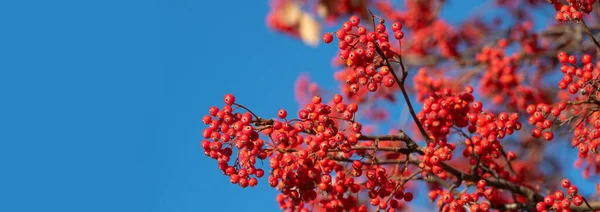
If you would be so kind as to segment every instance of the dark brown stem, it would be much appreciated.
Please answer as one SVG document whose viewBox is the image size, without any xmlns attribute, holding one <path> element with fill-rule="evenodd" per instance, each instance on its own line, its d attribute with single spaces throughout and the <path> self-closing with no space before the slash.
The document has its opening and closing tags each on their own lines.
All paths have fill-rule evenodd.
<svg viewBox="0 0 600 212">
<path fill-rule="evenodd" d="M 415 123 L 418 127 L 420 132 L 425 140 L 429 140 L 429 137 L 426 132 L 424 128 L 418 119 L 415 112 L 407 92 L 405 88 L 405 83 L 408 73 L 403 63 L 401 54 L 397 54 L 399 59 L 399 63 L 402 70 L 403 76 L 402 74 L 402 79 L 399 78 L 392 67 L 385 54 L 381 49 L 377 43 L 375 43 L 375 47 L 377 52 L 384 62 L 384 65 L 388 66 L 392 75 L 394 79 L 398 85 L 402 93 L 403 97 L 406 102 L 411 115 Z M 369 10 L 370 13 L 373 20 L 373 25 L 374 23 L 375 15 Z"/>
<path fill-rule="evenodd" d="M 600 55 L 600 44 L 595 38 L 593 34 L 583 19 L 582 21 L 581 19 L 580 24 L 582 25 L 584 32 L 588 37 L 594 44 L 596 48 L 597 54 Z"/>
<path fill-rule="evenodd" d="M 236 106 L 244 109 L 253 115 L 256 119 L 260 121 L 261 119 L 262 121 L 262 119 L 250 110 L 244 106 L 236 103 L 234 103 L 232 104 Z"/>
</svg>

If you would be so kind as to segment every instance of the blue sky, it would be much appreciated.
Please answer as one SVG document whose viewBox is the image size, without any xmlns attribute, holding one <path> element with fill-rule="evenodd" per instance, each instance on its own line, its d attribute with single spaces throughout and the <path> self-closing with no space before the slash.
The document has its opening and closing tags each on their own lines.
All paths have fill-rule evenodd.
<svg viewBox="0 0 600 212">
<path fill-rule="evenodd" d="M 0 93 L 3 99 L 0 119 L 1 137 L 0 211 L 239 211 L 278 211 L 274 198 L 276 193 L 262 179 L 257 188 L 243 189 L 231 184 L 217 169 L 214 161 L 204 156 L 199 144 L 203 127 L 200 119 L 211 105 L 221 105 L 224 93 L 235 93 L 238 102 L 265 116 L 275 116 L 278 109 L 285 108 L 294 111 L 296 107 L 292 85 L 300 73 L 310 73 L 313 81 L 331 85 L 333 81 L 330 59 L 335 53 L 335 46 L 308 47 L 299 41 L 276 33 L 266 28 L 265 19 L 268 9 L 267 1 L 78 1 L 3 1 L 0 5 Z M 460 6 L 450 2 L 450 9 L 443 11 L 445 16 L 461 19 L 465 14 L 455 13 Z"/>
</svg>

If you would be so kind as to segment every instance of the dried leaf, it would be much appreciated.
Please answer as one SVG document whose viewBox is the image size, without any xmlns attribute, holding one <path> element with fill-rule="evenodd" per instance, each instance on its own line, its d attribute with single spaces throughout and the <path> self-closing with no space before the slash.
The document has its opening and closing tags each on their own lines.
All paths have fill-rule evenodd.
<svg viewBox="0 0 600 212">
<path fill-rule="evenodd" d="M 288 26 L 293 26 L 297 24 L 300 20 L 301 16 L 302 18 L 303 13 L 299 5 L 294 2 L 288 2 L 287 4 L 283 6 L 281 10 L 280 9 L 277 15 L 281 21 L 287 25 Z"/>
<path fill-rule="evenodd" d="M 317 46 L 320 42 L 320 34 L 321 29 L 320 25 L 311 15 L 304 13 L 300 19 L 299 28 L 299 33 L 302 40 L 307 44 L 313 46 Z"/>
</svg>

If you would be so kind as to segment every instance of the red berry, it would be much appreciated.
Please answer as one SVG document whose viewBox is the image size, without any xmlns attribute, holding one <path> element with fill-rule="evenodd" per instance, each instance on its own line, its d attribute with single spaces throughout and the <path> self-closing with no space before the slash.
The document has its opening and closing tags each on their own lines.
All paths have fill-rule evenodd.
<svg viewBox="0 0 600 212">
<path fill-rule="evenodd" d="M 407 203 L 408 202 L 412 201 L 414 197 L 412 193 L 411 192 L 407 192 L 405 193 L 404 194 L 404 199 Z"/>
<path fill-rule="evenodd" d="M 586 54 L 582 56 L 582 63 L 585 64 L 590 64 L 592 61 L 592 59 L 590 55 Z"/>
<path fill-rule="evenodd" d="M 574 195 L 577 194 L 578 190 L 578 188 L 576 186 L 572 185 L 570 187 L 569 185 L 568 192 L 570 195 Z"/>
<path fill-rule="evenodd" d="M 225 104 L 230 105 L 231 105 L 235 103 L 235 99 L 234 95 L 230 94 L 226 94 L 224 97 L 224 100 Z"/>
<path fill-rule="evenodd" d="M 548 141 L 549 141 L 553 139 L 553 133 L 549 131 L 545 132 L 544 131 L 543 138 Z"/>
<path fill-rule="evenodd" d="M 516 153 L 512 151 L 508 151 L 507 154 L 507 159 L 510 161 L 514 160 L 515 158 L 516 160 Z"/>
<path fill-rule="evenodd" d="M 538 211 L 542 211 L 546 209 L 546 205 L 542 202 L 538 202 L 536 205 L 536 210 Z"/>
<path fill-rule="evenodd" d="M 248 181 L 249 186 L 254 187 L 258 184 L 258 182 L 256 178 L 250 178 Z"/>
<path fill-rule="evenodd" d="M 542 134 L 542 130 L 539 128 L 535 128 L 532 132 L 532 136 L 535 138 L 539 138 Z"/>
<path fill-rule="evenodd" d="M 394 33 L 394 38 L 399 40 L 403 38 L 404 37 L 404 33 L 402 31 L 398 31 Z"/>
<path fill-rule="evenodd" d="M 396 22 L 392 24 L 392 30 L 395 32 L 401 30 L 402 30 L 403 25 L 399 22 Z"/>
<path fill-rule="evenodd" d="M 386 29 L 385 25 L 380 23 L 380 25 L 379 23 L 376 27 L 376 32 L 379 33 L 384 33 Z"/>
<path fill-rule="evenodd" d="M 287 114 L 286 110 L 282 109 L 281 108 L 278 112 L 278 117 L 282 119 L 285 119 L 287 115 Z"/>
<path fill-rule="evenodd" d="M 481 112 L 483 106 L 481 102 L 477 101 L 473 102 L 471 105 L 471 109 L 472 107 L 473 111 L 477 112 Z"/>
<path fill-rule="evenodd" d="M 561 182 L 561 186 L 564 188 L 567 188 L 571 185 L 569 180 L 565 178 L 565 180 L 564 178 Z"/>
<path fill-rule="evenodd" d="M 322 102 L 322 98 L 319 96 L 314 96 L 312 99 L 312 103 L 315 104 L 320 104 Z"/>
<path fill-rule="evenodd" d="M 358 16 L 355 15 L 351 17 L 350 18 L 349 20 L 350 22 L 353 26 L 358 26 L 360 23 L 360 18 Z"/>
<path fill-rule="evenodd" d="M 584 201 L 582 196 L 580 195 L 576 195 L 572 198 L 574 199 L 572 200 L 574 205 L 578 206 L 582 205 Z"/>
<path fill-rule="evenodd" d="M 258 169 L 257 169 L 255 174 L 256 176 L 256 177 L 260 178 L 264 176 L 264 170 L 260 168 Z"/>
<path fill-rule="evenodd" d="M 477 187 L 480 188 L 484 188 L 486 185 L 486 181 L 482 179 L 477 182 Z"/>
<path fill-rule="evenodd" d="M 333 35 L 330 33 L 328 32 L 324 34 L 322 38 L 323 42 L 327 43 L 328 44 L 332 42 L 333 40 Z"/>
<path fill-rule="evenodd" d="M 552 205 L 554 202 L 554 198 L 551 196 L 546 196 L 544 199 L 544 204 L 546 204 L 546 206 L 552 206 Z"/>
</svg>

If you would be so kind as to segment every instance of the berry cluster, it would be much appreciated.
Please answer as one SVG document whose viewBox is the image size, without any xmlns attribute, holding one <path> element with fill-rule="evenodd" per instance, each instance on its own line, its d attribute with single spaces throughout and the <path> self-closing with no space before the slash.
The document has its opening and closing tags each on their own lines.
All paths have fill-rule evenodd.
<svg viewBox="0 0 600 212">
<path fill-rule="evenodd" d="M 559 22 L 578 21 L 582 19 L 582 14 L 585 13 L 589 14 L 593 8 L 593 4 L 596 3 L 596 0 L 566 0 L 567 4 L 563 4 L 558 0 L 548 0 L 553 4 L 556 11 L 555 20 Z"/>
<path fill-rule="evenodd" d="M 226 175 L 230 177 L 231 183 L 238 184 L 242 187 L 252 186 L 256 186 L 258 182 L 256 178 L 264 176 L 264 170 L 255 168 L 256 158 L 265 159 L 267 155 L 261 151 L 264 141 L 260 139 L 257 131 L 251 124 L 253 121 L 253 115 L 247 112 L 243 114 L 239 113 L 234 113 L 232 106 L 235 105 L 235 97 L 228 93 L 224 98 L 225 105 L 220 109 L 215 106 L 210 107 L 208 111 L 209 115 L 205 115 L 201 121 L 209 126 L 203 130 L 202 134 L 205 139 L 201 143 L 205 154 L 210 157 L 217 160 L 219 169 Z M 234 165 L 230 167 L 229 162 L 233 152 L 233 148 L 238 148 L 238 155 Z"/>
<path fill-rule="evenodd" d="M 438 54 L 445 58 L 455 58 L 459 55 L 457 48 L 460 39 L 454 28 L 450 26 L 447 22 L 438 18 L 436 10 L 440 2 L 430 1 L 406 0 L 404 4 L 405 11 L 401 11 L 393 8 L 392 2 L 388 1 L 376 1 L 372 5 L 379 10 L 383 15 L 391 20 L 400 22 L 405 24 L 406 28 L 411 31 L 411 42 L 407 49 L 402 51 L 419 56 L 429 56 L 433 54 Z"/>
<path fill-rule="evenodd" d="M 442 76 L 430 77 L 427 68 L 420 68 L 417 73 L 413 78 L 414 82 L 414 86 L 416 93 L 417 101 L 422 102 L 427 99 L 431 93 L 440 92 L 445 85 L 446 79 Z"/>
<path fill-rule="evenodd" d="M 600 156 L 597 152 L 600 145 L 600 112 L 592 112 L 590 116 L 585 116 L 582 118 L 582 122 L 578 122 L 573 131 L 573 137 L 571 140 L 571 144 L 573 147 L 577 147 L 578 153 L 578 159 L 576 162 L 575 166 L 578 167 L 582 166 L 584 162 L 587 162 L 587 166 L 583 169 L 583 176 L 587 178 L 590 176 L 590 172 L 593 171 L 592 173 L 596 175 L 600 172 Z"/>
<path fill-rule="evenodd" d="M 594 68 L 594 64 L 592 62 L 592 57 L 586 54 L 581 57 L 581 61 L 583 65 L 582 69 L 576 66 L 577 62 L 577 57 L 573 55 L 568 55 L 564 52 L 560 52 L 557 57 L 562 64 L 563 65 L 559 68 L 564 75 L 561 81 L 559 81 L 558 86 L 561 89 L 567 89 L 568 93 L 575 94 L 579 92 L 585 95 L 586 94 L 593 94 L 595 87 L 588 82 L 594 78 L 594 73 L 599 73 L 598 69 Z"/>
<path fill-rule="evenodd" d="M 522 108 L 526 105 L 526 101 L 531 95 L 532 97 L 531 89 L 522 85 L 522 78 L 517 75 L 517 66 L 519 59 L 519 54 L 505 55 L 505 42 L 500 42 L 499 48 L 488 47 L 484 47 L 480 53 L 476 55 L 477 61 L 484 64 L 487 64 L 487 70 L 483 72 L 483 75 L 481 79 L 481 90 L 484 95 L 495 96 L 492 100 L 496 103 L 504 102 L 508 100 L 509 105 L 518 108 Z"/>
<path fill-rule="evenodd" d="M 511 134 L 516 130 L 520 130 L 522 126 L 518 119 L 519 117 L 517 113 L 510 114 L 502 112 L 497 116 L 491 113 L 482 112 L 483 105 L 480 101 L 475 101 L 472 94 L 473 90 L 469 85 L 463 93 L 452 93 L 449 89 L 445 89 L 440 93 L 434 93 L 434 95 L 424 101 L 423 108 L 417 115 L 419 120 L 430 135 L 430 139 L 434 141 L 428 143 L 421 167 L 431 167 L 425 171 L 430 171 L 445 179 L 446 174 L 441 167 L 441 162 L 452 159 L 452 153 L 456 147 L 453 143 L 446 143 L 452 127 L 465 128 L 471 133 L 477 133 L 471 137 L 465 139 L 466 147 L 463 152 L 463 156 L 467 157 L 471 157 L 470 163 L 475 166 L 476 158 L 479 158 L 480 162 L 498 167 L 494 160 L 501 156 L 499 139 Z M 504 176 L 508 176 L 507 172 L 503 170 L 498 170 Z M 440 147 L 435 149 L 436 145 Z"/>
<path fill-rule="evenodd" d="M 351 153 L 351 146 L 357 144 L 358 140 L 356 134 L 361 132 L 362 126 L 359 122 L 353 121 L 355 113 L 359 109 L 356 104 L 345 104 L 341 95 L 335 94 L 330 105 L 323 103 L 321 96 L 314 96 L 311 102 L 298 112 L 298 118 L 283 122 L 275 120 L 272 127 L 265 131 L 273 141 L 276 148 L 274 153 L 270 159 L 270 166 L 273 170 L 268 183 L 274 187 L 278 187 L 282 192 L 281 205 L 282 209 L 304 208 L 304 202 L 315 200 L 318 196 L 316 190 L 324 192 L 320 199 L 321 207 L 331 210 L 348 210 L 352 208 L 357 209 L 357 199 L 353 196 L 343 197 L 346 193 L 351 192 L 355 193 L 359 191 L 359 187 L 351 176 L 347 177 L 343 167 L 335 161 L 328 158 L 328 151 L 340 151 L 347 154 Z M 286 110 L 280 110 L 277 115 L 281 119 L 288 119 Z M 342 128 L 342 122 L 349 123 L 347 128 Z M 343 117 L 330 116 L 334 113 Z M 346 129 L 351 132 L 343 134 Z"/>
<path fill-rule="evenodd" d="M 403 192 L 403 184 L 389 178 L 390 174 L 384 167 L 373 165 L 367 165 L 364 173 L 367 179 L 365 186 L 368 190 L 368 195 L 370 199 L 370 204 L 384 210 L 393 211 L 403 206 L 401 201 L 412 202 L 414 195 L 410 192 Z M 353 164 L 353 168 L 360 169 L 359 162 L 354 161 Z M 407 176 L 408 172 L 404 172 L 403 176 Z"/>
<path fill-rule="evenodd" d="M 482 202 L 478 203 L 480 197 L 486 198 L 491 201 L 497 198 L 498 191 L 496 189 L 489 187 L 486 188 L 486 180 L 481 180 L 476 183 L 476 188 L 472 193 L 463 192 L 459 195 L 455 197 L 452 193 L 446 190 L 440 189 L 435 189 L 431 190 L 428 194 L 429 198 L 433 201 L 437 199 L 439 200 L 436 203 L 442 212 L 457 211 L 466 211 L 465 205 L 470 211 L 475 212 L 485 212 L 490 211 L 491 207 L 490 203 L 486 202 Z"/>
<path fill-rule="evenodd" d="M 584 198 L 578 194 L 578 188 L 570 183 L 569 179 L 564 179 L 560 182 L 562 187 L 567 190 L 567 194 L 565 197 L 565 193 L 557 189 L 554 193 L 549 194 L 544 197 L 543 202 L 538 202 L 536 205 L 536 210 L 539 211 L 546 212 L 550 210 L 559 211 L 570 211 L 571 204 L 577 206 L 581 206 L 584 202 Z"/>
<path fill-rule="evenodd" d="M 323 103 L 321 96 L 314 96 L 311 103 L 307 104 L 306 107 L 298 112 L 298 119 L 284 122 L 277 120 L 273 121 L 273 127 L 264 131 L 273 139 L 275 145 L 281 148 L 293 148 L 304 143 L 308 145 L 307 150 L 312 153 L 313 151 L 321 157 L 325 157 L 329 149 L 335 149 L 339 148 L 345 152 L 348 152 L 351 145 L 358 143 L 355 135 L 346 136 L 340 129 L 340 120 L 350 124 L 349 129 L 354 133 L 360 133 L 362 126 L 359 122 L 354 121 L 354 116 L 358 109 L 357 105 L 353 103 L 347 104 L 343 103 L 343 97 L 339 94 L 335 94 L 330 105 Z M 287 115 L 286 111 L 282 109 L 278 113 L 279 119 L 286 119 Z M 315 135 L 303 138 L 299 133 L 308 133 Z M 334 113 L 340 114 L 341 117 L 330 116 Z"/>
<path fill-rule="evenodd" d="M 532 132 L 532 136 L 535 138 L 543 137 L 545 140 L 549 141 L 553 139 L 554 135 L 551 129 L 553 125 L 554 120 L 558 118 L 562 111 L 566 110 L 566 104 L 561 102 L 553 106 L 546 104 L 528 105 L 526 109 L 526 113 L 530 115 L 528 119 L 528 124 L 535 126 L 535 128 Z"/>
<path fill-rule="evenodd" d="M 395 82 L 390 70 L 389 64 L 382 63 L 382 60 L 376 56 L 391 58 L 396 54 L 391 48 L 386 27 L 383 21 L 376 25 L 374 31 L 370 31 L 365 27 L 360 25 L 361 19 L 357 16 L 352 16 L 349 20 L 342 25 L 342 28 L 336 31 L 335 35 L 339 39 L 338 46 L 340 50 L 339 55 L 340 59 L 346 61 L 346 65 L 350 67 L 353 72 L 346 75 L 346 82 L 352 92 L 358 93 L 361 88 L 366 86 L 366 89 L 371 92 L 376 92 L 381 85 L 389 88 L 393 86 Z M 394 37 L 399 40 L 404 36 L 401 23 L 397 22 L 391 25 Z M 325 33 L 322 38 L 325 43 L 331 43 L 334 36 L 330 33 Z"/>
<path fill-rule="evenodd" d="M 578 153 L 579 159 L 576 165 L 581 166 L 586 158 L 590 166 L 585 168 L 583 174 L 587 177 L 590 173 L 590 168 L 596 167 L 600 167 L 600 158 L 595 153 L 590 156 L 589 152 L 596 152 L 600 142 L 600 119 L 597 112 L 593 111 L 594 105 L 600 105 L 600 80 L 597 79 L 600 74 L 599 63 L 594 66 L 591 55 L 583 54 L 580 59 L 582 65 L 578 66 L 578 58 L 574 55 L 569 55 L 564 52 L 560 52 L 557 57 L 559 61 L 562 65 L 560 69 L 564 76 L 558 84 L 559 89 L 566 90 L 575 97 L 576 102 L 566 102 L 573 105 L 571 112 L 575 115 L 579 116 L 580 121 L 575 122 L 574 127 L 571 145 L 578 148 Z M 600 169 L 596 168 L 594 173 L 600 173 Z M 567 122 L 566 118 L 561 117 L 563 122 Z M 559 103 L 559 105 L 565 105 L 565 103 Z"/>
</svg>

